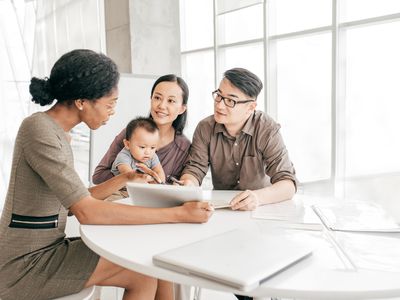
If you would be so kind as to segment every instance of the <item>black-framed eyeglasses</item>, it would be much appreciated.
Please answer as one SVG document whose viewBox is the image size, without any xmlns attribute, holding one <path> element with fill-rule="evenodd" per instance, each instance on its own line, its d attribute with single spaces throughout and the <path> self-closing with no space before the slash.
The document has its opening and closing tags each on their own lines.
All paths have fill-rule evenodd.
<svg viewBox="0 0 400 300">
<path fill-rule="evenodd" d="M 212 96 L 215 102 L 221 102 L 223 99 L 224 104 L 228 107 L 233 108 L 238 104 L 243 104 L 256 101 L 254 99 L 250 100 L 243 100 L 239 101 L 226 97 L 222 96 L 217 90 L 212 92 Z"/>
</svg>

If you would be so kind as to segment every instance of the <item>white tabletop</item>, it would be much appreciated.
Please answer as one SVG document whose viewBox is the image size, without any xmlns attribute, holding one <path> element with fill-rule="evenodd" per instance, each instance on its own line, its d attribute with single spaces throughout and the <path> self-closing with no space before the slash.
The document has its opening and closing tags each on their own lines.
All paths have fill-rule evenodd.
<svg viewBox="0 0 400 300">
<path fill-rule="evenodd" d="M 237 228 L 247 228 L 263 232 L 270 230 L 281 230 L 283 222 L 261 220 L 252 218 L 252 212 L 240 212 L 227 209 L 216 210 L 207 224 L 172 224 L 150 225 L 81 225 L 80 230 L 83 241 L 94 251 L 103 257 L 115 263 L 140 273 L 182 284 L 198 286 L 211 289 L 241 293 L 229 287 L 201 278 L 178 273 L 155 266 L 152 262 L 153 255 L 176 247 L 200 240 L 210 236 Z M 283 234 L 290 234 L 301 240 L 306 240 L 314 244 L 315 248 L 312 256 L 268 280 L 252 291 L 247 294 L 251 296 L 266 296 L 288 298 L 326 299 L 360 299 L 392 297 L 400 296 L 400 270 L 386 270 L 378 266 L 374 268 L 359 268 L 352 270 L 345 266 L 332 245 L 321 231 L 309 231 L 285 229 Z"/>
</svg>

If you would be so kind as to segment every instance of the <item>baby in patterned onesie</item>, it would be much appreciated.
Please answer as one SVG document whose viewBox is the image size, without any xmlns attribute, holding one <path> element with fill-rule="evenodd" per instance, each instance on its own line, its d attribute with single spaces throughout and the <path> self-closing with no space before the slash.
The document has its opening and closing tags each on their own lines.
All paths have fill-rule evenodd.
<svg viewBox="0 0 400 300">
<path fill-rule="evenodd" d="M 140 117 L 130 121 L 126 128 L 126 136 L 123 142 L 125 147 L 120 151 L 112 165 L 111 171 L 116 177 L 116 175 L 128 172 L 132 170 L 140 170 L 140 164 L 143 164 L 153 171 L 152 175 L 158 183 L 165 182 L 165 174 L 158 157 L 156 153 L 157 145 L 159 141 L 159 130 L 156 124 L 152 119 Z"/>
</svg>

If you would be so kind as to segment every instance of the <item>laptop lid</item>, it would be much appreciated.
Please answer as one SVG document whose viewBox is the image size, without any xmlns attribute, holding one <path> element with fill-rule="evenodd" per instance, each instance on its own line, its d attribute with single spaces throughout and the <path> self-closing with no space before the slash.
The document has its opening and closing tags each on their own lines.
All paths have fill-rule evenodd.
<svg viewBox="0 0 400 300">
<path fill-rule="evenodd" d="M 238 229 L 227 232 L 155 255 L 152 260 L 155 265 L 189 275 L 193 275 L 213 280 L 220 283 L 233 287 L 239 290 L 246 291 L 256 288 L 259 284 L 301 260 L 311 254 L 312 250 L 310 246 L 292 240 L 279 231 L 275 234 L 269 233 L 264 234 L 242 229 Z"/>
</svg>

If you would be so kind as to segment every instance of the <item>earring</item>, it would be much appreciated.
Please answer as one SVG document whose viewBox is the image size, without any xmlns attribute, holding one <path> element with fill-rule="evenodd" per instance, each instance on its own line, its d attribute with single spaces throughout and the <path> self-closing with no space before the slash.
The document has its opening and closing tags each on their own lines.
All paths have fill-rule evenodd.
<svg viewBox="0 0 400 300">
<path fill-rule="evenodd" d="M 79 107 L 79 111 L 80 109 L 82 112 L 83 108 L 84 107 Z"/>
</svg>

